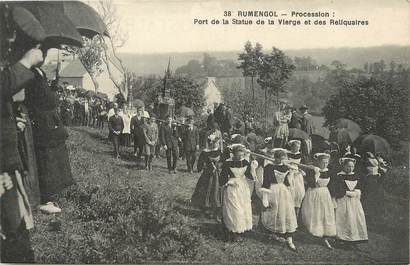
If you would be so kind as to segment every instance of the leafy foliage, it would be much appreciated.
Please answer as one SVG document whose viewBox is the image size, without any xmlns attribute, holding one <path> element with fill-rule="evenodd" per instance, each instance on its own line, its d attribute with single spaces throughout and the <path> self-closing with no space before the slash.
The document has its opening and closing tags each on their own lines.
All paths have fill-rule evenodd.
<svg viewBox="0 0 410 265">
<path fill-rule="evenodd" d="M 408 88 L 409 84 L 409 72 L 405 72 L 395 75 L 364 77 L 366 76 L 359 76 L 346 82 L 339 89 L 337 93 L 330 98 L 323 109 L 324 114 L 328 124 L 331 124 L 339 118 L 343 117 L 351 119 L 358 123 L 366 133 L 373 133 L 379 135 L 397 143 L 400 139 L 408 139 L 409 133 L 409 120 L 410 92 Z"/>
<path fill-rule="evenodd" d="M 254 78 L 258 76 L 259 72 L 259 70 L 263 54 L 262 51 L 262 45 L 258 43 L 256 43 L 254 49 L 252 46 L 251 42 L 248 40 L 245 44 L 244 48 L 244 52 L 239 54 L 238 59 L 240 63 L 239 67 L 237 68 L 242 69 L 243 75 L 243 76 L 247 77 L 251 77 L 252 102 L 253 101 L 254 103 L 255 99 Z"/>
<path fill-rule="evenodd" d="M 175 101 L 175 109 L 179 109 L 180 107 L 185 106 L 193 109 L 195 113 L 199 113 L 203 110 L 205 103 L 204 90 L 201 85 L 190 77 L 180 76 L 174 76 L 167 80 L 167 86 L 171 92 L 171 96 Z M 133 88 L 132 93 L 134 99 L 140 99 L 144 101 L 146 105 L 153 103 L 162 90 L 164 85 L 162 78 L 155 76 L 150 76 L 141 78 L 137 78 L 135 74 L 129 76 L 131 76 L 130 82 Z"/>
<path fill-rule="evenodd" d="M 84 225 L 76 234 L 62 234 L 54 253 L 45 260 L 38 260 L 43 262 L 62 263 L 136 263 L 150 261 L 189 260 L 195 257 L 202 240 L 198 233 L 189 226 L 186 218 L 175 211 L 172 202 L 163 198 L 155 197 L 153 192 L 139 187 L 120 187 L 108 186 L 100 187 L 90 185 L 81 187 L 76 186 L 71 188 L 65 192 L 64 197 L 76 205 L 71 220 L 79 219 Z"/>
<path fill-rule="evenodd" d="M 239 76 L 241 75 L 240 70 L 237 69 L 237 63 L 232 60 L 219 60 L 207 53 L 204 53 L 202 62 L 195 60 L 191 60 L 185 65 L 178 67 L 175 71 L 175 75 L 180 76 L 195 78 L 214 77 Z"/>
<path fill-rule="evenodd" d="M 83 36 L 83 47 L 65 46 L 65 55 L 76 55 L 90 76 L 94 84 L 96 91 L 98 91 L 98 82 L 96 81 L 96 77 L 103 72 L 103 49 L 104 49 L 103 45 L 102 40 L 100 36 L 96 36 L 92 39 L 89 39 Z"/>
<path fill-rule="evenodd" d="M 259 76 L 257 80 L 262 89 L 267 91 L 270 95 L 278 95 L 279 92 L 284 92 L 284 85 L 290 76 L 295 67 L 291 62 L 291 61 L 284 53 L 284 52 L 274 47 L 273 46 L 271 54 L 263 54 L 259 70 Z"/>
</svg>

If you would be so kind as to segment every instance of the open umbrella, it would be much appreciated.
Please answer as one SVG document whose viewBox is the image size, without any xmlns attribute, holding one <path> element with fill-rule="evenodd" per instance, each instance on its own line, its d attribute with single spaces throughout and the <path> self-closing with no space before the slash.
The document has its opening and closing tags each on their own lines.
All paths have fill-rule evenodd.
<svg viewBox="0 0 410 265">
<path fill-rule="evenodd" d="M 340 145 L 341 144 L 352 144 L 360 135 L 360 133 L 344 128 L 340 129 L 338 129 L 335 134 L 335 138 L 337 139 L 331 139 L 334 140 Z"/>
<path fill-rule="evenodd" d="M 182 106 L 180 109 L 180 115 L 183 116 L 193 116 L 195 115 L 194 111 L 190 108 L 185 106 Z"/>
<path fill-rule="evenodd" d="M 355 122 L 349 119 L 343 118 L 341 118 L 336 121 L 335 127 L 339 129 L 346 129 L 353 132 L 357 133 L 360 135 L 362 131 L 362 130 L 359 125 Z"/>
<path fill-rule="evenodd" d="M 301 139 L 306 140 L 310 139 L 309 135 L 304 131 L 300 129 L 296 128 L 290 128 L 289 131 L 289 139 Z"/>
<path fill-rule="evenodd" d="M 315 129 L 313 134 L 321 137 L 326 140 L 329 139 L 330 135 L 330 133 L 329 129 L 325 128 L 326 127 L 323 127 Z"/>
<path fill-rule="evenodd" d="M 12 10 L 12 15 L 13 19 L 16 24 L 27 36 L 36 41 L 41 42 L 46 38 L 46 33 L 40 22 L 39 22 L 31 12 L 26 9 L 19 6 L 15 6 Z"/>
<path fill-rule="evenodd" d="M 374 154 L 378 153 L 382 154 L 385 157 L 389 157 L 391 153 L 391 149 L 390 145 L 387 140 L 377 135 L 369 134 L 360 136 L 356 141 L 355 140 L 354 146 L 356 146 L 360 154 L 363 154 L 367 152 L 371 152 Z"/>
<path fill-rule="evenodd" d="M 82 46 L 82 37 L 76 28 L 71 20 L 60 11 L 58 5 L 61 5 L 61 2 L 57 1 L 53 2 L 48 2 L 37 1 L 33 2 L 16 2 L 15 5 L 25 9 L 32 14 L 41 25 L 45 32 L 45 37 L 44 42 L 50 47 L 54 47 L 58 48 L 62 45 Z M 19 20 L 17 12 L 16 17 L 13 17 L 14 21 Z"/>
<path fill-rule="evenodd" d="M 61 10 L 65 16 L 67 16 L 72 22 L 81 35 L 91 38 L 98 34 L 103 34 L 109 37 L 107 29 L 105 24 L 97 12 L 93 8 L 82 2 L 78 1 L 59 1 L 60 5 L 58 5 L 59 10 Z"/>
<path fill-rule="evenodd" d="M 133 105 L 137 108 L 144 107 L 145 105 L 143 101 L 139 99 L 134 99 L 133 101 Z"/>
</svg>

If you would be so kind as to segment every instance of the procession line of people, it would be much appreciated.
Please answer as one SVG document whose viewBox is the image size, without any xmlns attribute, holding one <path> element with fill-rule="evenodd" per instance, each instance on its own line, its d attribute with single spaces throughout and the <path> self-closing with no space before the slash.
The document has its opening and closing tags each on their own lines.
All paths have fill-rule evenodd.
<svg viewBox="0 0 410 265">
<path fill-rule="evenodd" d="M 384 172 L 383 166 L 375 161 L 374 155 L 368 153 L 365 159 L 352 158 L 350 153 L 344 154 L 339 158 L 331 155 L 331 149 L 312 155 L 313 164 L 301 164 L 300 145 L 300 140 L 292 140 L 288 142 L 289 150 L 281 148 L 266 149 L 260 152 L 266 158 L 261 158 L 248 150 L 242 143 L 234 142 L 228 147 L 229 152 L 223 152 L 219 145 L 219 140 L 214 134 L 207 137 L 208 147 L 201 152 L 198 164 L 198 171 L 202 172 L 191 199 L 192 206 L 199 208 L 210 217 L 223 224 L 226 234 L 226 241 L 241 241 L 244 237 L 244 232 L 251 230 L 259 223 L 252 223 L 252 215 L 258 215 L 260 225 L 271 234 L 273 238 L 281 242 L 285 242 L 290 249 L 297 250 L 292 236 L 301 225 L 307 232 L 316 238 L 321 238 L 326 248 L 333 249 L 334 245 L 345 247 L 355 247 L 357 243 L 366 242 L 368 238 L 366 219 L 362 204 L 363 198 L 375 192 L 369 189 L 366 179 L 378 176 Z M 329 163 L 336 159 L 338 164 L 336 168 L 329 169 Z M 361 171 L 362 165 L 366 165 L 366 172 Z M 371 196 L 373 200 L 377 199 Z"/>
</svg>

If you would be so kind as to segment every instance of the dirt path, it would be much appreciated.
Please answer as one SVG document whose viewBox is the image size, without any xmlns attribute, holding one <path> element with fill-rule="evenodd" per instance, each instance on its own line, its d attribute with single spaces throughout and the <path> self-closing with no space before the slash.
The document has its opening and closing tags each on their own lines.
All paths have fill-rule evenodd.
<svg viewBox="0 0 410 265">
<path fill-rule="evenodd" d="M 203 217 L 200 212 L 190 207 L 189 200 L 199 177 L 197 173 L 191 175 L 185 172 L 185 163 L 181 160 L 178 167 L 179 171 L 177 175 L 169 175 L 166 166 L 166 161 L 162 158 L 155 160 L 153 172 L 142 171 L 130 153 L 117 160 L 111 157 L 111 145 L 99 131 L 86 128 L 77 128 L 70 131 L 71 135 L 69 142 L 70 155 L 74 175 L 79 184 L 84 183 L 89 183 L 101 185 L 148 185 L 156 190 L 159 196 L 166 196 L 175 201 L 176 210 L 187 217 L 192 225 L 198 228 L 205 240 L 200 249 L 197 260 L 214 263 L 240 262 L 257 263 L 376 263 L 388 263 L 407 262 L 408 246 L 396 235 L 389 235 L 389 231 L 369 231 L 369 242 L 360 246 L 355 250 L 336 249 L 329 251 L 316 239 L 301 230 L 296 233 L 294 241 L 298 249 L 297 253 L 290 251 L 285 245 L 272 240 L 268 234 L 259 229 L 247 233 L 246 238 L 243 242 L 231 244 L 223 242 L 221 226 L 213 221 Z M 50 217 L 40 215 L 35 218 L 37 227 L 33 237 L 34 244 L 37 242 L 36 253 L 41 254 L 42 249 L 45 245 L 44 238 L 48 240 L 47 244 L 52 246 L 54 240 L 59 238 L 47 231 L 46 226 Z M 69 205 L 64 208 L 65 212 L 61 215 L 61 219 L 72 210 Z M 131 148 L 122 152 L 131 152 Z"/>
</svg>

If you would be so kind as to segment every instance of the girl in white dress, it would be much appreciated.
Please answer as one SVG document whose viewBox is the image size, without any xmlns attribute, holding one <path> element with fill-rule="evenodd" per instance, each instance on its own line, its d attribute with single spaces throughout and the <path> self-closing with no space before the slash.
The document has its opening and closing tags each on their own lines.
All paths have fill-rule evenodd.
<svg viewBox="0 0 410 265">
<path fill-rule="evenodd" d="M 274 235 L 275 239 L 285 238 L 288 246 L 292 250 L 297 250 L 293 243 L 292 234 L 296 231 L 297 225 L 296 215 L 294 209 L 294 201 L 291 193 L 288 188 L 289 184 L 288 177 L 290 167 L 282 162 L 287 159 L 286 150 L 284 149 L 274 149 L 273 152 L 274 162 L 270 162 L 264 167 L 263 174 L 263 183 L 262 185 L 263 199 L 262 198 L 263 206 L 267 208 L 262 212 L 261 218 L 261 222 L 265 228 L 275 234 Z"/>
<path fill-rule="evenodd" d="M 232 149 L 233 156 L 225 161 L 222 167 L 219 180 L 222 187 L 222 216 L 225 227 L 228 231 L 227 236 L 227 241 L 237 241 L 242 240 L 241 236 L 244 232 L 252 229 L 252 219 L 251 194 L 247 180 L 247 178 L 253 180 L 256 175 L 255 170 L 257 167 L 257 162 L 253 160 L 250 164 L 244 157 L 247 150 L 243 145 L 237 144 Z"/>
<path fill-rule="evenodd" d="M 302 222 L 309 233 L 316 237 L 323 238 L 327 248 L 331 249 L 333 248 L 329 242 L 329 238 L 336 236 L 336 228 L 334 207 L 328 187 L 330 179 L 330 175 L 327 167 L 329 163 L 330 155 L 326 153 L 318 153 L 314 155 L 315 163 L 315 167 L 306 167 L 306 178 L 308 188 L 304 199 L 302 205 L 301 213 L 302 217 Z"/>
<path fill-rule="evenodd" d="M 368 239 L 367 227 L 364 213 L 360 199 L 361 195 L 360 177 L 354 173 L 355 159 L 351 158 L 341 158 L 340 163 L 344 169 L 340 172 L 334 177 L 333 177 L 329 185 L 329 189 L 336 202 L 336 209 L 335 213 L 337 236 L 336 234 L 337 239 L 346 242 L 358 242 L 367 241 Z"/>
<path fill-rule="evenodd" d="M 300 208 L 302 204 L 303 199 L 305 195 L 304 176 L 305 173 L 295 165 L 294 167 L 290 168 L 288 177 L 290 186 L 289 187 L 293 197 L 296 215 L 298 218 Z M 294 162 L 298 164 L 301 163 L 302 156 L 300 152 L 301 142 L 300 140 L 292 140 L 288 142 L 290 149 L 287 155 L 290 162 Z"/>
</svg>

